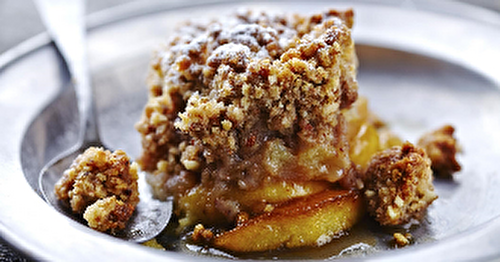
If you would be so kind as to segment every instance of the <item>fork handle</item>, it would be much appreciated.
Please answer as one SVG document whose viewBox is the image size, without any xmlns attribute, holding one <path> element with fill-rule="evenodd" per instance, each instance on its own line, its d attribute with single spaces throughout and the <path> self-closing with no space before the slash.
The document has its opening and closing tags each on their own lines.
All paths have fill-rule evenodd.
<svg viewBox="0 0 500 262">
<path fill-rule="evenodd" d="M 84 17 L 85 8 L 85 4 L 83 0 L 35 0 L 36 5 L 47 29 L 63 58 L 64 58 L 70 72 L 77 97 L 80 120 L 80 142 L 98 141 L 98 130 L 97 126 L 93 92 L 90 82 L 90 76 L 87 62 L 86 37 L 86 29 Z"/>
</svg>

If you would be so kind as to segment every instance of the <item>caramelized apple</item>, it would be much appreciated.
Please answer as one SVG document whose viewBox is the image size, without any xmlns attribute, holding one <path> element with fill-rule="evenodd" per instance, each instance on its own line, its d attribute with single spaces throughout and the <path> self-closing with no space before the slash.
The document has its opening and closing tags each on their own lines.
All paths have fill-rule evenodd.
<svg viewBox="0 0 500 262">
<path fill-rule="evenodd" d="M 327 190 L 304 198 L 296 199 L 277 207 L 269 212 L 248 220 L 229 231 L 217 235 L 214 240 L 214 245 L 219 248 L 236 252 L 253 252 L 277 249 L 281 247 L 292 248 L 302 246 L 320 246 L 329 242 L 335 237 L 340 235 L 353 226 L 364 214 L 363 200 L 357 191 L 339 190 Z"/>
<path fill-rule="evenodd" d="M 295 198 L 303 197 L 321 192 L 331 187 L 330 183 L 323 181 L 315 181 L 293 182 L 287 181 L 275 182 L 269 181 L 264 186 L 253 191 L 232 190 L 227 193 L 231 198 L 236 200 L 243 205 L 239 208 L 247 212 L 252 212 L 261 213 L 267 204 L 272 204 L 286 202 Z M 179 220 L 182 228 L 200 222 L 210 224 L 222 223 L 227 220 L 217 208 L 217 200 L 209 190 L 197 186 L 179 200 L 179 210 L 185 212 L 183 218 Z"/>
</svg>

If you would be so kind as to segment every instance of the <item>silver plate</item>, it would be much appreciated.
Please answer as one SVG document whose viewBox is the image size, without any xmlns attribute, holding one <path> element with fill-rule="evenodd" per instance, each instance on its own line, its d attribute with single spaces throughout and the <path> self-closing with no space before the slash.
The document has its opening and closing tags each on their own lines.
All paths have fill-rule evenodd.
<svg viewBox="0 0 500 262">
<path fill-rule="evenodd" d="M 204 18 L 224 15 L 242 6 L 264 10 L 308 13 L 332 7 L 344 8 L 353 7 L 356 13 L 354 35 L 360 60 L 359 79 L 361 93 L 369 98 L 371 108 L 390 124 L 403 138 L 413 141 L 422 133 L 446 123 L 454 125 L 464 151 L 460 158 L 463 168 L 453 181 L 435 181 L 440 197 L 430 209 L 421 227 L 420 244 L 400 250 L 377 252 L 365 258 L 386 261 L 436 259 L 449 261 L 500 258 L 500 204 L 500 175 L 499 170 L 500 148 L 500 18 L 498 14 L 464 5 L 405 1 L 390 1 L 382 5 L 369 1 L 339 2 L 331 3 L 319 1 L 295 2 L 280 2 L 219 3 L 179 6 L 160 3 L 147 5 L 135 4 L 96 15 L 91 21 L 88 46 L 103 139 L 113 148 L 122 148 L 135 158 L 140 152 L 139 136 L 132 127 L 138 119 L 146 99 L 145 75 L 152 50 L 165 40 L 178 22 L 190 18 Z M 75 141 L 77 120 L 74 94 L 67 86 L 68 74 L 46 35 L 41 35 L 0 56 L 0 136 L 0 231 L 3 238 L 32 257 L 54 261 L 94 261 L 103 257 L 119 261 L 183 260 L 195 257 L 181 252 L 162 252 L 119 240 L 93 231 L 58 213 L 43 201 L 36 190 L 36 176 L 42 166 L 58 152 Z M 58 106 L 45 107 L 54 99 L 59 99 Z"/>
</svg>

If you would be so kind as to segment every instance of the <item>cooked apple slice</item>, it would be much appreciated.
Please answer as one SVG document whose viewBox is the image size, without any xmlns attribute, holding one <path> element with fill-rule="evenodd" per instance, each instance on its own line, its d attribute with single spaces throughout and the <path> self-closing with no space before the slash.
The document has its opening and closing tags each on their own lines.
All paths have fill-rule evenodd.
<svg viewBox="0 0 500 262">
<path fill-rule="evenodd" d="M 358 191 L 338 190 L 327 190 L 320 193 L 291 201 L 284 205 L 277 207 L 272 211 L 258 216 L 243 223 L 231 230 L 217 235 L 214 240 L 214 245 L 219 248 L 236 252 L 253 252 L 271 250 L 283 247 L 291 248 L 305 246 L 320 246 L 329 242 L 334 238 L 350 228 L 361 218 L 365 211 L 362 199 Z"/>
<path fill-rule="evenodd" d="M 236 190 L 230 195 L 235 199 L 236 199 L 242 204 L 251 206 L 257 203 L 281 203 L 297 198 L 315 194 L 325 190 L 331 188 L 331 183 L 324 181 L 305 181 L 299 182 L 283 181 L 281 182 L 270 182 L 259 188 L 254 191 L 246 191 Z"/>
<path fill-rule="evenodd" d="M 240 211 L 261 213 L 267 204 L 272 204 L 286 202 L 292 199 L 315 194 L 327 189 L 331 188 L 331 183 L 323 181 L 315 181 L 293 182 L 289 181 L 277 182 L 270 181 L 254 191 L 233 190 L 226 192 L 230 199 L 238 201 L 241 204 Z M 223 222 L 227 220 L 223 215 L 216 207 L 216 197 L 212 195 L 211 191 L 205 188 L 199 187 L 195 187 L 187 194 L 180 198 L 178 209 L 181 216 L 179 222 L 182 228 L 198 223 L 205 223 L 211 225 Z"/>
</svg>

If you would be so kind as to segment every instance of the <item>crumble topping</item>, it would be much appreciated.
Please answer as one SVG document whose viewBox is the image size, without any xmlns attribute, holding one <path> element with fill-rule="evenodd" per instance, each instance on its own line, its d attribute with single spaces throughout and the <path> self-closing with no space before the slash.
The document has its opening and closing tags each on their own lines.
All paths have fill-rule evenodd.
<svg viewBox="0 0 500 262">
<path fill-rule="evenodd" d="M 401 248 L 399 247 L 404 247 L 411 244 L 412 240 L 413 240 L 413 236 L 409 233 L 401 234 L 403 233 L 394 233 L 393 236 L 393 243 L 394 243 L 396 247 Z"/>
<path fill-rule="evenodd" d="M 206 24 L 188 24 L 180 28 L 164 49 L 157 51 L 152 61 L 149 79 L 149 99 L 141 119 L 135 126 L 142 136 L 143 153 L 139 161 L 141 167 L 156 174 L 148 178 L 159 198 L 165 198 L 169 195 L 181 197 L 196 187 L 211 188 L 212 199 L 221 198 L 217 203 L 210 203 L 209 206 L 220 207 L 232 217 L 241 210 L 227 211 L 228 203 L 238 209 L 240 203 L 224 199 L 227 189 L 236 188 L 249 192 L 262 186 L 268 179 L 298 181 L 321 180 L 332 182 L 339 180 L 351 166 L 345 129 L 347 124 L 340 110 L 349 107 L 357 98 L 357 83 L 355 79 L 357 62 L 351 37 L 352 11 L 340 12 L 333 10 L 310 16 L 295 15 L 291 16 L 249 12 L 241 12 L 232 17 L 216 20 Z"/>
<path fill-rule="evenodd" d="M 421 219 L 427 208 L 437 197 L 434 191 L 434 187 L 432 183 L 432 173 L 430 160 L 422 149 L 414 146 L 407 142 L 400 146 L 396 146 L 378 153 L 374 155 L 369 164 L 364 176 L 365 190 L 365 195 L 368 205 L 368 212 L 382 225 L 401 225 L 410 222 L 411 219 Z"/>
<path fill-rule="evenodd" d="M 119 150 L 112 152 L 100 148 L 90 147 L 76 158 L 57 183 L 55 187 L 56 196 L 61 200 L 69 203 L 73 212 L 77 214 L 83 214 L 84 218 L 88 221 L 89 226 L 100 231 L 104 231 L 124 228 L 126 223 L 131 216 L 139 200 L 139 196 L 137 180 L 138 178 L 137 172 L 138 166 L 134 163 L 131 164 L 128 156 L 123 151 Z"/>
<path fill-rule="evenodd" d="M 457 142 L 457 141 L 453 135 L 455 130 L 451 125 L 446 125 L 436 130 L 423 135 L 418 141 L 418 145 L 424 149 L 431 160 L 432 164 L 432 169 L 436 177 L 451 178 L 453 173 L 461 170 L 461 166 L 456 159 L 456 154 L 461 151 Z"/>
<path fill-rule="evenodd" d="M 95 202 L 87 207 L 82 217 L 88 222 L 89 227 L 103 232 L 107 231 L 111 229 L 121 229 L 125 228 L 127 222 L 132 215 L 135 208 L 134 206 L 130 204 L 117 199 L 115 195 L 100 199 Z"/>
</svg>

